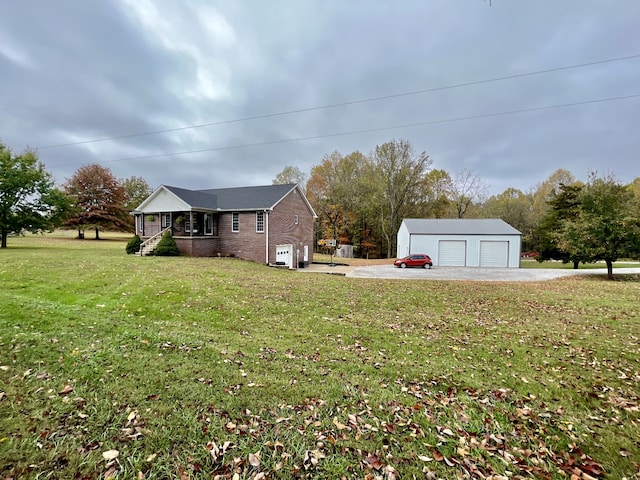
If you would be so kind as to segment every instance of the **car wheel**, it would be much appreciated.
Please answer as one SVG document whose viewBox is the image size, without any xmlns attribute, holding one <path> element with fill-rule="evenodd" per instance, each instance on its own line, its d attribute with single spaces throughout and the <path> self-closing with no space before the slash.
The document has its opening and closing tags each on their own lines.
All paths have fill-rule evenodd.
<svg viewBox="0 0 640 480">
<path fill-rule="evenodd" d="M 430 265 L 427 263 L 426 262 L 423 266 L 423 268 L 428 269 L 426 268 L 430 268 Z"/>
<path fill-rule="evenodd" d="M 404 268 L 402 269 L 406 268 L 407 264 L 406 266 L 406 263 L 401 263 L 400 266 L 400 268 Z"/>
</svg>

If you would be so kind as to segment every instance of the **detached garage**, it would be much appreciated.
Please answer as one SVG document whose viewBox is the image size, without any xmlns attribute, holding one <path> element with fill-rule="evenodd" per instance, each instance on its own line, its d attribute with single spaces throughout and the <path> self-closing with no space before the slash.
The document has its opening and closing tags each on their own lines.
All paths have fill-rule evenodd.
<svg viewBox="0 0 640 480">
<path fill-rule="evenodd" d="M 416 253 L 424 253 L 429 255 L 436 266 L 501 267 L 520 268 L 521 233 L 501 219 L 404 219 L 397 234 L 397 258 Z"/>
</svg>

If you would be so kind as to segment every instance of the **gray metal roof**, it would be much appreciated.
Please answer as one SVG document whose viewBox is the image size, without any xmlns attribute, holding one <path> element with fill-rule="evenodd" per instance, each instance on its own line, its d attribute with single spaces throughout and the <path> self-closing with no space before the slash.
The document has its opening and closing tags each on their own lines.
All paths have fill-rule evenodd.
<svg viewBox="0 0 640 480">
<path fill-rule="evenodd" d="M 274 185 L 198 190 L 191 190 L 164 185 L 166 189 L 170 191 L 193 208 L 228 211 L 235 210 L 256 210 L 271 209 L 291 191 L 295 188 L 297 184 L 284 184 L 282 185 Z"/>
<path fill-rule="evenodd" d="M 428 234 L 451 235 L 522 235 L 519 231 L 507 223 L 500 219 L 404 219 L 403 222 L 410 234 Z"/>
</svg>

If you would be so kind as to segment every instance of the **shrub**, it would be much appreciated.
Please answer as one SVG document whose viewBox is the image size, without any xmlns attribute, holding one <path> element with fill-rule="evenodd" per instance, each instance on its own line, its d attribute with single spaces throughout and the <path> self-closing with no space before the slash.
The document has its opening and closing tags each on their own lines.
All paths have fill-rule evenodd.
<svg viewBox="0 0 640 480">
<path fill-rule="evenodd" d="M 129 254 L 133 254 L 139 251 L 142 242 L 141 238 L 137 235 L 133 235 L 135 236 L 127 243 L 126 248 L 126 253 Z"/>
<path fill-rule="evenodd" d="M 180 252 L 177 245 L 170 232 L 166 232 L 160 241 L 157 245 L 154 251 L 154 255 L 159 256 L 179 256 Z"/>
</svg>

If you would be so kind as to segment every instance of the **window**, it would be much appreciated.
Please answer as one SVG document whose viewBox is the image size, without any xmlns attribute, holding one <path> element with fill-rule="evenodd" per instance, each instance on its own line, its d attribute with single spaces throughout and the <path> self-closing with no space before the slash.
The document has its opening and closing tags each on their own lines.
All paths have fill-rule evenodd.
<svg viewBox="0 0 640 480">
<path fill-rule="evenodd" d="M 300 216 L 296 215 L 294 217 L 294 224 L 297 225 L 299 224 L 299 217 Z"/>
<path fill-rule="evenodd" d="M 256 212 L 256 232 L 261 233 L 265 232 L 264 231 L 264 212 L 258 211 L 260 212 Z"/>
<path fill-rule="evenodd" d="M 232 215 L 232 232 L 239 232 L 239 213 L 237 212 L 233 212 Z"/>
<path fill-rule="evenodd" d="M 161 222 L 162 228 L 166 228 L 170 226 L 171 226 L 171 214 L 167 213 L 163 213 L 162 215 L 161 213 Z"/>
<path fill-rule="evenodd" d="M 197 217 L 194 214 L 193 219 L 193 226 L 191 222 L 191 217 L 189 216 L 186 217 L 184 223 L 184 229 L 185 233 L 195 233 L 195 234 L 199 233 L 199 225 Z"/>
<path fill-rule="evenodd" d="M 212 214 L 205 214 L 204 217 L 204 234 L 207 235 L 212 235 L 213 233 L 213 221 Z"/>
</svg>

